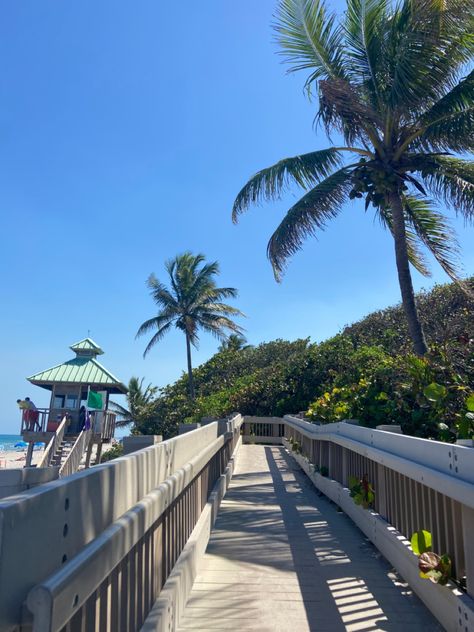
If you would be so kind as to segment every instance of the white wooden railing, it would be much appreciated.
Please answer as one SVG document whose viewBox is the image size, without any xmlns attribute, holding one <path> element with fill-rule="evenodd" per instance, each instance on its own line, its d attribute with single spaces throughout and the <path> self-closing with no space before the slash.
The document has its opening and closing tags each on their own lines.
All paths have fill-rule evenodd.
<svg viewBox="0 0 474 632">
<path fill-rule="evenodd" d="M 92 435 L 92 429 L 82 430 L 78 436 L 64 462 L 61 466 L 59 472 L 59 477 L 66 477 L 78 471 L 79 466 L 87 448 Z"/>
<path fill-rule="evenodd" d="M 37 467 L 46 467 L 50 465 L 52 457 L 53 457 L 56 451 L 61 444 L 63 440 L 67 424 L 67 418 L 68 417 L 64 416 L 58 428 L 50 440 L 45 449 L 40 462 L 37 465 Z"/>
<path fill-rule="evenodd" d="M 215 422 L 186 434 L 26 492 L 14 498 L 0 502 L 0 632 L 22 631 L 47 632 L 65 630 L 138 632 L 149 616 L 162 621 L 162 629 L 172 629 L 170 619 L 177 608 L 182 607 L 182 591 L 177 597 L 176 586 L 182 578 L 188 588 L 192 585 L 196 566 L 193 555 L 204 550 L 217 506 L 230 477 L 232 456 L 240 441 L 241 415 L 235 415 L 231 419 Z M 177 569 L 185 559 L 185 573 Z"/>
<path fill-rule="evenodd" d="M 31 432 L 39 433 L 40 432 L 47 432 L 47 426 L 49 418 L 49 409 L 45 408 L 37 408 L 35 411 L 21 410 L 21 425 L 20 434 Z M 37 414 L 31 420 L 31 412 L 35 412 Z"/>
</svg>

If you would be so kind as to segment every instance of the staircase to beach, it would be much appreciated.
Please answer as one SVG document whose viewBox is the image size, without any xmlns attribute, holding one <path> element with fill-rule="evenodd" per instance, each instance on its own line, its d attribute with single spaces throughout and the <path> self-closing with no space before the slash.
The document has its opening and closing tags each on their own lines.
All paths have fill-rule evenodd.
<svg viewBox="0 0 474 632">
<path fill-rule="evenodd" d="M 83 430 L 78 434 L 65 434 L 67 419 L 65 417 L 47 445 L 42 458 L 38 466 L 43 467 L 54 466 L 59 468 L 59 477 L 68 476 L 90 465 L 92 460 L 94 437 L 93 433 L 91 429 Z"/>
<path fill-rule="evenodd" d="M 68 435 L 67 438 L 64 438 L 56 450 L 51 459 L 50 465 L 62 467 L 70 453 L 77 439 L 78 435 Z"/>
</svg>

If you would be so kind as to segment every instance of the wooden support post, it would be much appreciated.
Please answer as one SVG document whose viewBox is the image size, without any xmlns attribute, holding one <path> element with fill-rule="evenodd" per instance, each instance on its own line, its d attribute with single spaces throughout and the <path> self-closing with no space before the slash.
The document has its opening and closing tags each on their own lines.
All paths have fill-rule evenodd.
<svg viewBox="0 0 474 632">
<path fill-rule="evenodd" d="M 92 433 L 91 435 L 87 449 L 85 468 L 89 468 L 90 467 L 90 463 L 93 445 L 94 443 L 94 436 Z"/>
<path fill-rule="evenodd" d="M 25 467 L 30 467 L 32 462 L 33 453 L 34 443 L 33 441 L 30 441 L 28 445 L 27 454 L 26 456 Z"/>
<path fill-rule="evenodd" d="M 100 439 L 98 444 L 96 456 L 96 460 L 95 464 L 97 465 L 100 464 L 102 449 L 102 443 L 103 445 L 102 439 Z"/>
</svg>

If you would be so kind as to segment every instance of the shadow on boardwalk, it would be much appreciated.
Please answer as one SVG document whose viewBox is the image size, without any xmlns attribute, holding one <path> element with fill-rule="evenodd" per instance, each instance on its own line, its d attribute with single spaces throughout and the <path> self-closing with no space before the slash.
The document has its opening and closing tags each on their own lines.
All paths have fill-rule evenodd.
<svg viewBox="0 0 474 632">
<path fill-rule="evenodd" d="M 243 446 L 238 458 L 237 470 L 216 522 L 202 567 L 193 588 L 180 629 L 213 630 L 308 631 L 368 631 L 377 630 L 414 632 L 418 630 L 441 630 L 436 622 L 412 592 L 391 570 L 387 563 L 346 516 L 338 512 L 333 504 L 318 494 L 308 479 L 282 447 Z"/>
</svg>

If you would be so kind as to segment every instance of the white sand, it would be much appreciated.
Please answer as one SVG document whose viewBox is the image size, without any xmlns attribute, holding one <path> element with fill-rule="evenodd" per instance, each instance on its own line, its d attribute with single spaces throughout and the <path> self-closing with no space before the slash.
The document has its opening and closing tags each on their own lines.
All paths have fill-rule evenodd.
<svg viewBox="0 0 474 632">
<path fill-rule="evenodd" d="M 24 467 L 26 459 L 26 449 L 22 450 L 8 451 L 0 451 L 0 469 L 11 469 L 20 468 Z M 35 449 L 33 453 L 33 464 L 38 463 L 43 453 L 43 449 Z"/>
<path fill-rule="evenodd" d="M 0 451 L 0 470 L 5 469 L 12 469 L 25 467 L 26 457 L 27 450 L 26 449 L 11 451 Z M 32 464 L 37 464 L 40 460 L 44 452 L 44 448 L 38 449 L 36 448 L 33 453 Z M 108 444 L 103 444 L 102 452 L 103 454 L 110 450 L 114 445 L 116 442 Z"/>
</svg>

